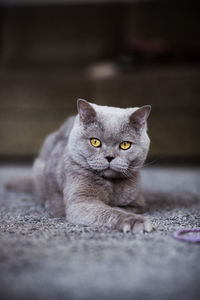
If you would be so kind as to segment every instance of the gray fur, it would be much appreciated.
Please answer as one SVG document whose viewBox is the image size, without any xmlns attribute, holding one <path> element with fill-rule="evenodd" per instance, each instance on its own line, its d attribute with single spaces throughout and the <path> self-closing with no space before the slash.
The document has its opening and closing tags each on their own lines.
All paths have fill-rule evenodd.
<svg viewBox="0 0 200 300">
<path fill-rule="evenodd" d="M 33 166 L 34 174 L 34 183 L 36 192 L 40 200 L 54 216 L 65 216 L 67 220 L 75 224 L 91 225 L 98 226 L 106 226 L 126 232 L 131 231 L 138 233 L 152 230 L 151 223 L 143 217 L 132 212 L 128 212 L 119 207 L 131 206 L 137 209 L 144 207 L 144 201 L 140 189 L 140 179 L 139 170 L 142 166 L 146 158 L 149 148 L 150 140 L 147 134 L 147 128 L 146 121 L 150 112 L 150 106 L 145 106 L 139 109 L 135 107 L 126 109 L 96 105 L 80 99 L 78 102 L 78 115 L 68 119 L 59 130 L 49 135 L 46 139 L 40 153 Z M 90 138 L 97 138 L 102 141 L 102 146 L 98 148 L 93 147 L 90 142 Z M 132 142 L 131 148 L 127 150 L 123 150 L 119 148 L 119 144 L 124 141 L 128 141 Z M 110 163 L 106 160 L 106 156 L 115 157 Z"/>
</svg>

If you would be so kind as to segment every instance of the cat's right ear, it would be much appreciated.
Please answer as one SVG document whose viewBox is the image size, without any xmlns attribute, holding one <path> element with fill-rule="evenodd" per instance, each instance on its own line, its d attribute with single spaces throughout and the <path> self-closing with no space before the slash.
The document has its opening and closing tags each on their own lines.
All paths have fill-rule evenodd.
<svg viewBox="0 0 200 300">
<path fill-rule="evenodd" d="M 91 123 L 95 121 L 96 113 L 93 107 L 87 101 L 82 99 L 78 99 L 77 102 L 77 107 L 80 118 L 80 121 L 86 124 L 87 124 Z"/>
<path fill-rule="evenodd" d="M 130 117 L 131 124 L 137 129 L 139 129 L 143 127 L 147 120 L 149 116 L 151 110 L 151 106 L 150 105 L 146 105 L 139 108 L 135 111 L 134 111 Z"/>
</svg>

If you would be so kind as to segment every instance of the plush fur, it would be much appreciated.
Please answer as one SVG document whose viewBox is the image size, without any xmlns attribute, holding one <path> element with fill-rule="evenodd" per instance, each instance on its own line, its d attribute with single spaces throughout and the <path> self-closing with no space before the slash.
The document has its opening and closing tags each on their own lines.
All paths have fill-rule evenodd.
<svg viewBox="0 0 200 300">
<path fill-rule="evenodd" d="M 77 103 L 78 109 L 78 114 L 68 119 L 61 128 L 47 137 L 44 143 L 40 153 L 33 166 L 34 176 L 34 188 L 37 195 L 40 200 L 54 216 L 65 216 L 69 222 L 76 224 L 99 226 L 105 226 L 126 232 L 131 231 L 135 233 L 148 232 L 152 231 L 151 223 L 144 217 L 135 213 L 132 208 L 130 212 L 122 208 L 131 207 L 137 209 L 144 209 L 144 200 L 140 188 L 140 179 L 139 170 L 143 165 L 148 153 L 150 142 L 147 132 L 147 126 L 146 122 L 150 112 L 150 106 L 137 107 L 124 109 L 113 107 L 101 106 L 79 99 Z M 127 141 L 131 142 L 131 147 L 127 150 L 122 150 L 119 146 L 123 141 Z M 101 142 L 101 146 L 97 148 L 91 145 L 91 138 L 98 138 Z"/>
</svg>

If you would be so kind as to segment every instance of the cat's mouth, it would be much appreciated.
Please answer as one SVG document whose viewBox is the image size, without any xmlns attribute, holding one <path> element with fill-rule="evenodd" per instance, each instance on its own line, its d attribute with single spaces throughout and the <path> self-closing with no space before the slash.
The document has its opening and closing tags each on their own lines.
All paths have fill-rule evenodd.
<svg viewBox="0 0 200 300">
<path fill-rule="evenodd" d="M 107 168 L 99 172 L 98 172 L 100 176 L 106 179 L 111 179 L 124 178 L 124 176 L 123 172 L 118 171 L 114 169 L 110 166 L 107 167 Z"/>
<path fill-rule="evenodd" d="M 127 169 L 127 166 L 126 168 L 121 166 L 117 166 L 109 163 L 109 164 L 104 165 L 95 163 L 96 164 L 92 164 L 91 161 L 89 164 L 91 168 L 92 168 L 95 173 L 104 178 L 112 179 L 113 178 L 123 178 L 127 177 L 125 173 L 126 173 Z"/>
</svg>

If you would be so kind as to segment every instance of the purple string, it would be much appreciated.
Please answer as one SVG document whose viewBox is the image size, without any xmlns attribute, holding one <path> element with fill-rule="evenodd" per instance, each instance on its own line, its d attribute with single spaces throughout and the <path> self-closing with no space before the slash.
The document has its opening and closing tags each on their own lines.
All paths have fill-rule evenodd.
<svg viewBox="0 0 200 300">
<path fill-rule="evenodd" d="M 193 228 L 189 229 L 189 228 L 176 231 L 175 233 L 174 231 L 173 237 L 178 240 L 189 242 L 193 243 L 200 242 L 200 235 L 187 236 L 183 234 L 193 232 L 196 232 L 194 233 L 200 232 L 200 227 L 196 228 Z"/>
</svg>

